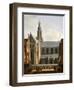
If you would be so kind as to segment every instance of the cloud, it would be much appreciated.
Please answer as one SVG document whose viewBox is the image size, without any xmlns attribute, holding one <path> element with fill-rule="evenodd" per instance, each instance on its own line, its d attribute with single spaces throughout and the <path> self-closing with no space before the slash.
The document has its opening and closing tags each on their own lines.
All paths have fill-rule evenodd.
<svg viewBox="0 0 74 90">
<path fill-rule="evenodd" d="M 40 21 L 41 23 L 41 27 L 43 39 L 46 41 L 52 41 L 50 40 L 54 41 L 58 41 L 62 38 L 64 37 L 63 34 L 63 27 L 64 29 L 63 24 L 63 17 L 57 16 L 49 16 L 35 15 L 24 15 L 24 38 L 28 37 L 28 33 L 29 35 L 30 31 L 35 38 L 37 35 L 38 22 Z"/>
<path fill-rule="evenodd" d="M 58 30 L 48 30 L 50 31 L 45 33 L 45 35 L 43 32 L 43 37 L 44 41 L 60 41 L 61 38 L 63 38 L 63 34 L 62 33 L 57 31 Z"/>
</svg>

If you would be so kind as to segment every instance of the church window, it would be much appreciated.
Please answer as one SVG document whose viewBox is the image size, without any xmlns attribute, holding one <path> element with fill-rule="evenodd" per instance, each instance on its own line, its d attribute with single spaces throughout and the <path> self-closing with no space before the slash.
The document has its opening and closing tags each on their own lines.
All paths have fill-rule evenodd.
<svg viewBox="0 0 74 90">
<path fill-rule="evenodd" d="M 53 48 L 51 48 L 51 54 L 53 54 Z"/>
</svg>

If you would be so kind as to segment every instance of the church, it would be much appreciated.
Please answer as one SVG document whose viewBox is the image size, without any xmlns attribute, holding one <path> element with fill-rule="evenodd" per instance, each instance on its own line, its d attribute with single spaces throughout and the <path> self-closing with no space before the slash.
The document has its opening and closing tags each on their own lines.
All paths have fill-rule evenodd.
<svg viewBox="0 0 74 90">
<path fill-rule="evenodd" d="M 42 64 L 58 64 L 60 62 L 61 58 L 61 56 L 59 54 L 60 51 L 59 50 L 61 41 L 44 41 L 43 39 L 41 27 L 40 22 L 38 24 L 37 32 L 37 36 L 38 37 L 34 38 L 31 32 L 28 36 L 28 38 L 25 38 L 24 41 L 24 63 L 27 64 L 35 65 Z"/>
</svg>

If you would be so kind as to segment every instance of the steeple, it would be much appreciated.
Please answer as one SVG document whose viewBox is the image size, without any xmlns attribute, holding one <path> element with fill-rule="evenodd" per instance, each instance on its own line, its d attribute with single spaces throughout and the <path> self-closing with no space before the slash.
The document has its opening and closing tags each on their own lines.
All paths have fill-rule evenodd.
<svg viewBox="0 0 74 90">
<path fill-rule="evenodd" d="M 40 22 L 39 21 L 38 26 L 37 37 L 37 41 L 38 39 L 41 43 L 43 41 L 42 36 L 42 34 Z"/>
<path fill-rule="evenodd" d="M 38 30 L 41 31 L 40 21 L 38 24 Z"/>
</svg>

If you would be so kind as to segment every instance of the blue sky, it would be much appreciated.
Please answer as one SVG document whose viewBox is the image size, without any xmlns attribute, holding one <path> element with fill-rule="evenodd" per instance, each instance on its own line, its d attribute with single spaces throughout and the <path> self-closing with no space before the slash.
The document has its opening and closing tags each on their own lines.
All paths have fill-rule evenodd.
<svg viewBox="0 0 74 90">
<path fill-rule="evenodd" d="M 58 41 L 62 38 L 64 38 L 64 16 L 49 15 L 24 15 L 24 38 L 27 38 L 28 37 L 28 33 L 29 35 L 30 33 L 31 32 L 35 39 L 37 35 L 38 24 L 40 21 L 41 25 L 42 35 L 44 41 Z"/>
</svg>

